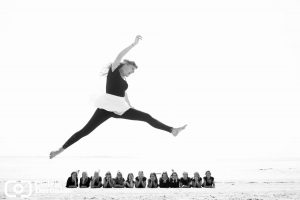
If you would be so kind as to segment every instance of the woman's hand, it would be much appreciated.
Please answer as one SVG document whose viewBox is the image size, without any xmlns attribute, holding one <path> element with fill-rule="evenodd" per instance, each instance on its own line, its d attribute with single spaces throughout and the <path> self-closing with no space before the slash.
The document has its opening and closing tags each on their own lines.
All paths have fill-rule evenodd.
<svg viewBox="0 0 300 200">
<path fill-rule="evenodd" d="M 142 38 L 142 36 L 138 35 L 137 35 L 133 44 L 135 45 L 138 44 L 139 40 L 143 39 Z"/>
</svg>

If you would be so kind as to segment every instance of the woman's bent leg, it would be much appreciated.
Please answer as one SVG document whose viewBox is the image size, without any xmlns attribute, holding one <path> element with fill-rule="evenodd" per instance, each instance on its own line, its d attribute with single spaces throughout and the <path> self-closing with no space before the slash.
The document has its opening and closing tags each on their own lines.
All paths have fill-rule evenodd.
<svg viewBox="0 0 300 200">
<path fill-rule="evenodd" d="M 152 117 L 150 114 L 137 110 L 133 108 L 129 108 L 124 114 L 119 117 L 121 118 L 133 120 L 143 121 L 148 123 L 149 124 L 153 127 L 172 133 L 172 127 L 166 125 Z"/>
<path fill-rule="evenodd" d="M 79 140 L 83 137 L 88 135 L 90 133 L 97 127 L 102 123 L 111 117 L 111 112 L 107 111 L 103 109 L 97 108 L 90 120 L 87 123 L 82 129 L 75 133 L 67 140 L 63 146 L 63 150 L 67 148 Z"/>
</svg>

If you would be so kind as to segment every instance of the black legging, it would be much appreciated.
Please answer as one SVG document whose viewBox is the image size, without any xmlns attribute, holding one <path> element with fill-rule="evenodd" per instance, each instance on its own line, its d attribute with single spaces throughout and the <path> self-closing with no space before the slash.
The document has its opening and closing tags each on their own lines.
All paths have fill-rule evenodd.
<svg viewBox="0 0 300 200">
<path fill-rule="evenodd" d="M 172 127 L 166 125 L 155 119 L 150 115 L 147 113 L 137 110 L 133 108 L 128 109 L 123 115 L 118 115 L 112 112 L 103 109 L 97 108 L 90 120 L 87 123 L 83 128 L 74 134 L 67 140 L 63 146 L 64 150 L 65 149 L 79 140 L 83 137 L 88 135 L 90 133 L 102 123 L 111 117 L 118 118 L 120 118 L 132 120 L 137 120 L 146 122 L 152 126 L 159 129 L 164 130 L 168 132 L 172 132 Z"/>
</svg>

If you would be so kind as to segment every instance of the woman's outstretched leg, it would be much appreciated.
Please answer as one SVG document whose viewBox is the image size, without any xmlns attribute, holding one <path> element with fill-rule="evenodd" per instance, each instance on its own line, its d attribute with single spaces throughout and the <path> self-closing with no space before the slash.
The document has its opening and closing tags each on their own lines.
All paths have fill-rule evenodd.
<svg viewBox="0 0 300 200">
<path fill-rule="evenodd" d="M 54 157 L 76 142 L 81 139 L 81 138 L 86 136 L 90 133 L 97 127 L 102 123 L 112 116 L 112 113 L 103 109 L 101 109 L 97 108 L 90 120 L 87 123 L 83 128 L 72 135 L 65 143 L 61 148 L 56 151 L 52 151 L 50 154 L 50 159 Z"/>
<path fill-rule="evenodd" d="M 178 128 L 174 128 L 164 124 L 151 116 L 150 114 L 137 110 L 133 108 L 130 108 L 122 115 L 118 118 L 121 118 L 133 120 L 137 120 L 146 122 L 151 125 L 151 126 L 171 133 L 175 136 L 177 136 L 179 132 L 185 128 L 187 126 L 185 125 L 183 126 Z"/>
</svg>

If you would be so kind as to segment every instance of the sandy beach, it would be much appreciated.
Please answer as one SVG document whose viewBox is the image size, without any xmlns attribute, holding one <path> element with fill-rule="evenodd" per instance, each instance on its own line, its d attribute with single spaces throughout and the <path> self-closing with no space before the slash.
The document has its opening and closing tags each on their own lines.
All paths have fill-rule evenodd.
<svg viewBox="0 0 300 200">
<path fill-rule="evenodd" d="M 150 164 L 143 160 L 144 165 L 134 168 L 130 163 L 137 163 L 142 158 L 125 158 L 113 157 L 109 158 L 103 157 L 84 158 L 80 157 L 67 157 L 50 160 L 45 157 L 0 157 L 0 199 L 20 199 L 22 194 L 25 199 L 38 200 L 71 200 L 75 199 L 124 200 L 151 200 L 194 200 L 198 199 L 239 200 L 296 200 L 300 199 L 300 178 L 299 159 L 294 159 L 290 160 L 280 159 L 272 161 L 250 160 L 247 162 L 242 160 L 230 161 L 231 165 L 210 162 L 214 167 L 210 167 L 216 180 L 216 188 L 172 188 L 141 189 L 137 188 L 127 189 L 110 188 L 112 189 L 97 188 L 93 189 L 89 188 L 79 188 L 71 189 L 65 188 L 66 181 L 71 172 L 76 169 L 85 170 L 91 175 L 98 165 L 97 163 L 105 163 L 110 162 L 109 167 L 103 164 L 99 165 L 100 173 L 102 177 L 107 170 L 111 170 L 113 177 L 118 169 L 114 163 L 118 162 L 129 163 L 129 165 L 123 165 L 122 172 L 126 176 L 128 172 L 133 172 L 136 176 L 139 169 L 144 169 L 147 179 L 150 171 L 154 169 L 145 167 Z M 182 170 L 187 170 L 191 174 L 196 169 L 188 168 L 177 168 L 176 170 L 181 176 Z M 171 163 L 169 167 L 167 166 L 161 169 L 154 170 L 159 172 L 170 167 L 176 165 Z M 200 167 L 199 171 L 202 172 Z"/>
<path fill-rule="evenodd" d="M 208 188 L 201 188 L 197 189 L 193 188 L 164 189 L 166 188 L 148 189 L 139 189 L 135 188 L 131 189 L 119 189 L 115 188 L 109 189 L 93 189 L 89 188 L 85 189 L 80 188 L 72 189 L 64 188 L 64 183 L 60 182 L 40 181 L 36 182 L 31 180 L 31 189 L 22 183 L 24 187 L 23 198 L 27 199 L 38 200 L 43 199 L 47 200 L 88 199 L 111 200 L 166 200 L 194 200 L 198 199 L 231 200 L 271 200 L 275 199 L 280 200 L 295 200 L 300 199 L 300 182 L 283 182 L 239 183 L 235 182 L 221 183 L 217 183 L 217 188 L 212 189 Z M 13 192 L 13 187 L 9 186 L 11 188 L 5 188 L 5 180 L 2 180 L 0 186 L 2 192 L 1 193 L 0 199 L 20 199 L 21 196 Z M 6 196 L 8 192 L 10 196 Z"/>
</svg>

